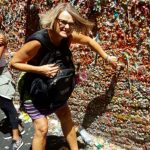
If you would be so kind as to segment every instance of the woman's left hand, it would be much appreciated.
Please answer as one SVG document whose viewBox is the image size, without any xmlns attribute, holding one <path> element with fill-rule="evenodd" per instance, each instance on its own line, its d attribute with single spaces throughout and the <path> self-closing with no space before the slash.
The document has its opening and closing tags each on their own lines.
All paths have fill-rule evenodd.
<svg viewBox="0 0 150 150">
<path fill-rule="evenodd" d="M 117 57 L 113 56 L 109 56 L 108 62 L 112 64 L 111 65 L 114 67 L 112 68 L 119 70 L 117 69 L 121 70 L 120 69 L 125 67 L 125 64 L 118 61 Z"/>
<path fill-rule="evenodd" d="M 117 66 L 117 59 L 118 61 L 117 57 L 113 56 L 108 56 L 107 60 L 115 69 Z"/>
</svg>

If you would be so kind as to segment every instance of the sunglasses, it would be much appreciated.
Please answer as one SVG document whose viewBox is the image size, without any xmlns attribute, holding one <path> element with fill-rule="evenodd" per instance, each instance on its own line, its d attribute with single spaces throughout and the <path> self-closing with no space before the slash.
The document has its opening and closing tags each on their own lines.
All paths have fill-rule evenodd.
<svg viewBox="0 0 150 150">
<path fill-rule="evenodd" d="M 70 25 L 68 26 L 72 29 L 75 27 L 74 22 L 69 22 L 65 20 L 57 18 L 58 21 L 60 26 L 65 27 L 66 25 Z"/>
</svg>

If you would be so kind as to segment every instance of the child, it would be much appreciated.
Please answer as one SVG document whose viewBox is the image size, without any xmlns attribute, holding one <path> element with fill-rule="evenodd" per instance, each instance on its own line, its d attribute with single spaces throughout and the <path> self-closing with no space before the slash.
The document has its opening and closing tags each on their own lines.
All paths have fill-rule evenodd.
<svg viewBox="0 0 150 150">
<path fill-rule="evenodd" d="M 7 42 L 6 37 L 4 32 L 0 30 L 0 107 L 5 114 L 7 118 L 3 120 L 8 120 L 8 121 L 10 124 L 12 131 L 12 142 L 9 148 L 9 150 L 19 150 L 19 149 L 23 144 L 23 142 L 20 133 L 19 128 L 19 124 L 18 115 L 16 110 L 13 104 L 13 103 L 12 99 L 15 92 L 15 90 L 13 80 L 11 75 L 8 69 L 8 65 L 5 56 L 5 54 L 7 50 Z M 9 127 L 10 126 L 6 127 L 9 128 Z M 23 131 L 22 132 L 23 134 Z"/>
</svg>

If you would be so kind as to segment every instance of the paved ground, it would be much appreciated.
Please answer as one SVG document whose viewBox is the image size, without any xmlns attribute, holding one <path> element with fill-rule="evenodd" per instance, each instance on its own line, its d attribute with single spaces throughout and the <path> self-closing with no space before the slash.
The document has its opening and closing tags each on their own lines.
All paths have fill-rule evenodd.
<svg viewBox="0 0 150 150">
<path fill-rule="evenodd" d="M 61 137 L 62 132 L 60 132 L 60 130 L 59 125 L 56 120 L 53 120 L 52 123 L 52 125 L 47 136 L 47 141 L 46 150 L 69 150 L 67 144 L 64 139 L 62 135 Z M 33 136 L 34 128 L 33 130 L 32 122 L 25 120 L 23 123 L 26 132 L 25 133 L 22 137 L 24 142 L 24 145 L 19 149 L 22 150 L 31 150 L 31 144 Z M 0 150 L 7 150 L 10 143 L 11 143 L 11 139 L 7 139 L 7 140 L 3 138 L 5 132 L 7 128 L 8 127 L 4 128 L 1 128 L 0 126 Z M 2 111 L 0 109 L 0 122 L 4 117 L 4 115 Z M 81 150 L 83 146 L 83 149 L 85 145 L 81 144 L 80 145 L 79 143 Z M 54 124 L 55 126 L 57 122 L 57 129 L 55 128 L 54 130 Z M 52 133 L 51 135 L 49 134 Z"/>
<path fill-rule="evenodd" d="M 53 117 L 49 118 L 49 128 L 47 137 L 47 141 L 46 150 L 69 150 L 68 146 L 64 139 L 61 129 L 59 121 Z M 31 120 L 30 119 L 26 114 L 22 113 L 21 113 L 20 117 L 23 122 L 24 127 L 26 132 L 25 133 L 22 137 L 24 142 L 24 145 L 19 149 L 22 150 L 31 150 L 31 144 L 33 136 L 34 131 Z M 107 140 L 102 138 L 103 137 L 91 137 L 96 140 L 97 140 L 98 143 L 102 145 L 102 146 L 99 150 L 125 150 L 111 143 L 107 143 L 109 142 Z M 5 140 L 3 137 L 4 134 L 2 133 L 5 131 L 0 128 L 0 150 L 7 150 L 10 143 L 11 143 L 11 139 L 9 139 Z M 81 138 L 80 135 L 78 138 L 79 150 L 97 150 L 99 149 L 97 147 L 93 146 L 92 147 L 85 144 Z M 4 117 L 4 115 L 2 111 L 0 109 L 0 122 Z M 7 130 L 7 127 L 6 128 Z"/>
<path fill-rule="evenodd" d="M 23 136 L 24 145 L 22 146 L 21 150 L 26 150 L 30 149 L 31 144 L 31 140 L 33 132 L 33 128 L 31 127 L 31 123 L 27 123 L 26 122 L 25 127 L 26 132 Z M 10 146 L 11 140 L 12 139 L 8 139 L 6 141 L 3 137 L 5 132 L 7 133 L 6 129 L 4 128 L 0 128 L 0 142 L 1 140 L 0 146 L 0 150 L 4 150 L 8 149 L 9 144 Z M 1 121 L 4 117 L 4 115 L 0 109 L 0 119 Z"/>
</svg>

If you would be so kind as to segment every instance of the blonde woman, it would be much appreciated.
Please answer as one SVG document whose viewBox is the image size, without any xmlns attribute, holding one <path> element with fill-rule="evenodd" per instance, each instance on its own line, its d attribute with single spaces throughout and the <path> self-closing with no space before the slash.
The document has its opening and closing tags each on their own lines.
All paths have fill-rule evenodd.
<svg viewBox="0 0 150 150">
<path fill-rule="evenodd" d="M 28 38 L 25 45 L 21 49 L 17 51 L 13 58 L 11 62 L 11 66 L 16 69 L 27 72 L 26 78 L 23 78 L 22 83 L 19 89 L 23 88 L 21 94 L 23 101 L 25 109 L 32 119 L 34 124 L 35 132 L 33 139 L 32 146 L 32 150 L 44 150 L 46 143 L 46 137 L 48 130 L 48 121 L 46 116 L 52 113 L 56 113 L 61 123 L 63 133 L 69 145 L 71 150 L 78 150 L 78 148 L 75 130 L 71 115 L 70 110 L 68 106 L 67 101 L 73 89 L 74 78 L 73 74 L 74 70 L 74 66 L 71 58 L 72 56 L 68 46 L 72 43 L 86 44 L 91 47 L 92 50 L 97 52 L 101 57 L 109 62 L 116 67 L 116 59 L 113 57 L 107 55 L 96 41 L 89 37 L 83 34 L 95 25 L 91 22 L 81 17 L 74 7 L 73 7 L 68 3 L 59 3 L 56 7 L 43 14 L 40 15 L 41 26 L 43 29 L 35 33 Z M 48 91 L 45 87 L 50 85 L 44 85 L 43 81 L 46 80 L 50 83 L 52 83 L 48 81 L 60 75 L 58 74 L 66 69 L 72 70 L 72 74 L 66 79 L 61 79 L 56 88 L 51 87 Z M 32 82 L 31 77 L 32 79 L 36 78 L 36 82 Z M 40 85 L 41 85 L 40 89 L 35 89 Z M 39 94 L 37 97 L 37 90 L 39 90 Z M 48 63 L 41 63 L 43 61 Z M 23 83 L 26 86 L 22 86 Z M 63 86 L 64 90 L 61 88 Z M 40 79 L 45 78 L 42 80 Z M 36 84 L 36 86 L 33 85 Z"/>
</svg>

